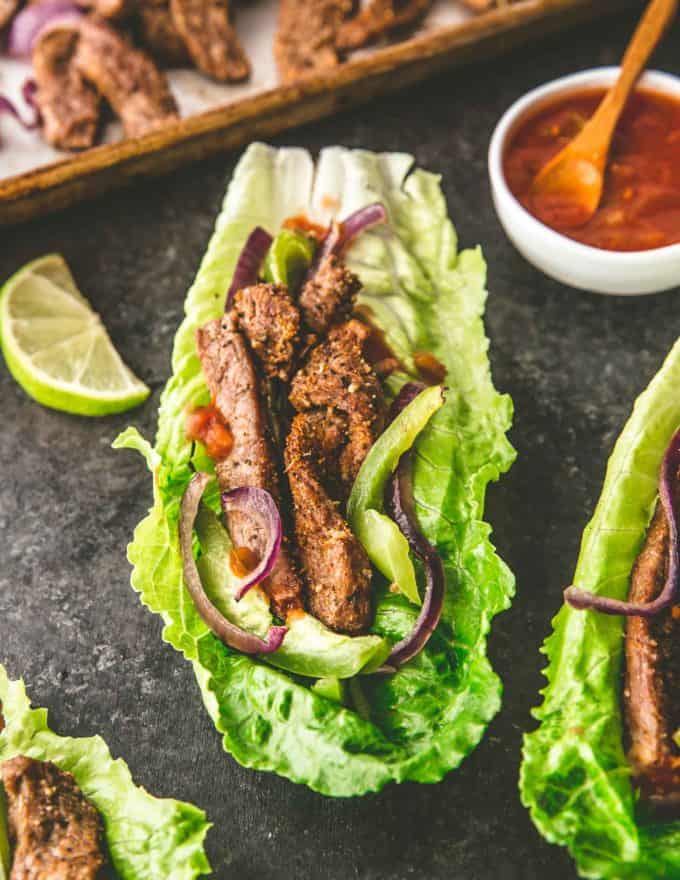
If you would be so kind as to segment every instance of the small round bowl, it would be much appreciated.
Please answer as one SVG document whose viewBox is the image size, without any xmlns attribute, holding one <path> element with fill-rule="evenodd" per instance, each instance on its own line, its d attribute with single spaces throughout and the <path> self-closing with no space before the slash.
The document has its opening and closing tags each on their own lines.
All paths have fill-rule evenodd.
<svg viewBox="0 0 680 880">
<path fill-rule="evenodd" d="M 506 147 L 520 124 L 539 110 L 571 92 L 610 86 L 619 74 L 619 67 L 603 67 L 582 72 L 561 78 L 533 90 L 513 104 L 500 119 L 491 139 L 488 161 L 492 195 L 497 215 L 510 240 L 526 259 L 546 274 L 572 287 L 601 293 L 630 295 L 654 293 L 680 285 L 680 243 L 645 251 L 625 252 L 608 251 L 579 243 L 553 230 L 528 213 L 511 192 L 505 180 L 502 165 Z M 680 78 L 660 72 L 646 72 L 640 80 L 639 87 L 670 95 L 680 100 Z"/>
</svg>

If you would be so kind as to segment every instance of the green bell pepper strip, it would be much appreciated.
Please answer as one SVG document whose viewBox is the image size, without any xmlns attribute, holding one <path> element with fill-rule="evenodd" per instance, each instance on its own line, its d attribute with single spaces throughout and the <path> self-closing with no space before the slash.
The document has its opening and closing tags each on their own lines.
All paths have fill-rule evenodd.
<svg viewBox="0 0 680 880">
<path fill-rule="evenodd" d="M 284 285 L 292 290 L 297 289 L 302 282 L 307 271 L 311 265 L 316 248 L 316 242 L 310 237 L 301 232 L 287 229 L 282 229 L 276 236 L 267 253 L 264 264 L 264 277 L 267 282 Z"/>
</svg>

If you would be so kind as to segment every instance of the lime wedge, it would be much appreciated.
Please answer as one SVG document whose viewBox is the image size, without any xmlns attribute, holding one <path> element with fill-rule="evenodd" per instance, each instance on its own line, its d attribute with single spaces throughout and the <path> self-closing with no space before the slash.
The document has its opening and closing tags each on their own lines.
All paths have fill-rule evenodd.
<svg viewBox="0 0 680 880">
<path fill-rule="evenodd" d="M 14 378 L 31 397 L 47 407 L 71 413 L 93 416 L 122 412 L 142 402 L 150 393 L 149 388 L 136 377 L 123 362 L 113 345 L 99 317 L 79 291 L 68 267 L 60 255 L 48 255 L 29 263 L 8 280 L 0 292 L 0 342 L 6 362 Z"/>
</svg>

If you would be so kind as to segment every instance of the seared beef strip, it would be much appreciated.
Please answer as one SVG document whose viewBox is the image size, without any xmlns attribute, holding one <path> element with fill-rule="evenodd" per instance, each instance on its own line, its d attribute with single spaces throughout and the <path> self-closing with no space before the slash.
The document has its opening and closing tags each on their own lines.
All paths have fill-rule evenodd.
<svg viewBox="0 0 680 880">
<path fill-rule="evenodd" d="M 103 822 L 98 812 L 85 797 L 71 774 L 60 770 L 53 764 L 19 756 L 0 764 L 0 775 L 7 797 L 10 840 L 13 850 L 10 880 L 92 880 L 101 876 L 106 861 L 103 848 L 104 834 Z"/>
<path fill-rule="evenodd" d="M 652 806 L 663 808 L 680 808 L 680 752 L 671 738 L 680 727 L 680 610 L 674 607 L 650 618 L 627 617 L 626 648 L 626 674 L 624 698 L 630 741 L 629 757 L 642 795 Z M 662 507 L 658 504 L 644 544 L 632 572 L 629 599 L 636 602 L 648 602 L 658 597 L 667 576 L 669 549 L 668 523 Z M 674 492 L 676 505 L 680 494 L 677 477 Z"/>
<path fill-rule="evenodd" d="M 349 490 L 365 457 L 382 429 L 384 416 L 384 398 L 380 383 L 374 371 L 362 354 L 362 345 L 371 330 L 355 318 L 332 329 L 327 340 L 313 349 L 305 365 L 295 376 L 291 386 L 290 401 L 298 412 L 330 407 L 347 415 L 348 423 L 347 445 L 340 455 L 340 472 L 343 483 Z"/>
<path fill-rule="evenodd" d="M 37 85 L 36 101 L 42 117 L 43 134 L 47 142 L 59 149 L 86 149 L 94 144 L 99 123 L 101 102 L 96 90 L 84 80 L 77 68 L 74 60 L 79 40 L 79 28 L 71 24 L 53 25 L 45 30 L 37 40 L 32 55 L 34 75 Z"/>
<path fill-rule="evenodd" d="M 166 78 L 147 54 L 133 47 L 131 43 L 117 31 L 100 20 L 85 18 L 80 25 L 80 38 L 75 58 L 77 68 L 84 78 L 91 82 L 108 101 L 121 120 L 127 137 L 137 137 L 158 129 L 180 118 Z"/>
<path fill-rule="evenodd" d="M 175 26 L 185 43 L 189 53 L 197 68 L 207 75 L 219 81 L 237 82 L 246 79 L 250 73 L 250 65 L 232 24 L 228 0 L 170 0 L 170 8 Z"/>
<path fill-rule="evenodd" d="M 111 20 L 119 20 L 129 15 L 134 9 L 136 4 L 136 0 L 76 0 L 77 5 L 81 6 L 82 8 L 90 10 L 97 15 L 103 18 Z M 35 0 L 35 2 L 40 2 L 40 0 Z"/>
<path fill-rule="evenodd" d="M 289 381 L 293 367 L 294 359 L 299 343 L 300 315 L 285 286 L 262 283 L 241 289 L 236 294 L 234 300 L 234 310 L 238 318 L 239 327 L 247 338 L 267 377 Z"/>
<path fill-rule="evenodd" d="M 299 297 L 299 302 L 306 324 L 316 333 L 324 335 L 332 325 L 347 319 L 351 314 L 355 296 L 361 286 L 359 279 L 335 256 L 331 254 L 323 260 L 313 277 L 305 283 Z"/>
<path fill-rule="evenodd" d="M 259 383 L 246 341 L 238 329 L 236 313 L 230 312 L 222 318 L 209 322 L 197 331 L 198 352 L 209 390 L 222 417 L 230 427 L 234 442 L 230 455 L 215 465 L 220 488 L 225 491 L 244 486 L 263 488 L 270 492 L 278 505 L 280 496 L 274 452 L 267 434 L 267 428 L 259 391 Z M 284 619 L 288 611 L 302 607 L 302 583 L 296 570 L 289 543 L 285 539 L 272 574 L 262 585 L 271 600 L 274 613 Z M 231 517 L 228 524 L 232 540 L 236 546 L 252 547 L 251 523 Z"/>
<path fill-rule="evenodd" d="M 170 9 L 169 0 L 138 0 L 137 7 L 137 16 L 141 41 L 152 53 L 166 65 L 179 66 L 187 64 L 190 58 L 187 48 L 174 22 Z"/>
<path fill-rule="evenodd" d="M 371 566 L 361 544 L 351 531 L 323 484 L 337 467 L 337 450 L 343 444 L 346 428 L 345 418 L 331 411 L 319 411 L 298 414 L 294 419 L 286 445 L 285 460 L 294 506 L 296 534 L 306 579 L 309 610 L 317 619 L 334 630 L 355 635 L 365 632 L 371 621 Z"/>
<path fill-rule="evenodd" d="M 0 31 L 8 24 L 18 10 L 20 4 L 20 0 L 0 0 Z"/>
<path fill-rule="evenodd" d="M 336 43 L 338 50 L 345 51 L 355 49 L 371 43 L 385 33 L 397 28 L 412 24 L 425 14 L 432 4 L 432 0 L 372 0 L 369 5 L 364 8 L 353 18 L 345 23 L 340 30 Z"/>
<path fill-rule="evenodd" d="M 339 64 L 336 42 L 339 30 L 343 22 L 352 12 L 354 0 L 280 0 L 278 24 L 274 45 L 274 52 L 281 78 L 288 83 L 305 74 L 332 69 Z"/>
</svg>

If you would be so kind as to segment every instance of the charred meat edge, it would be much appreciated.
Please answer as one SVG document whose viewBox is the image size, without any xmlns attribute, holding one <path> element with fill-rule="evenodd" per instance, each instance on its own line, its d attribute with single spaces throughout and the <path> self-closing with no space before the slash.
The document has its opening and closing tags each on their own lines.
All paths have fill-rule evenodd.
<svg viewBox="0 0 680 880">
<path fill-rule="evenodd" d="M 413 24 L 426 14 L 434 0 L 371 0 L 368 6 L 364 7 L 355 17 L 345 23 L 339 31 L 336 45 L 341 52 L 359 48 L 373 42 L 383 35 L 395 29 Z"/>
<path fill-rule="evenodd" d="M 247 79 L 250 73 L 250 64 L 231 21 L 231 12 L 228 0 L 170 0 L 170 8 L 175 27 L 181 36 L 196 67 L 206 75 L 218 81 L 235 82 Z"/>
<path fill-rule="evenodd" d="M 95 142 L 100 119 L 101 102 L 97 91 L 84 79 L 75 62 L 80 36 L 79 28 L 65 24 L 52 26 L 44 31 L 36 42 L 32 55 L 34 75 L 37 85 L 36 101 L 42 118 L 42 129 L 45 140 L 58 149 L 77 150 L 91 147 Z"/>
<path fill-rule="evenodd" d="M 279 72 L 283 81 L 290 82 L 303 75 L 333 69 L 340 63 L 336 44 L 341 25 L 353 10 L 353 0 L 280 0 L 277 30 L 275 37 L 274 52 Z"/>
<path fill-rule="evenodd" d="M 71 774 L 61 770 L 52 763 L 19 756 L 0 764 L 0 777 L 7 795 L 9 835 L 13 853 L 10 880 L 95 880 L 102 877 L 107 861 L 104 850 L 104 831 L 103 822 L 97 810 L 85 797 Z"/>
<path fill-rule="evenodd" d="M 276 458 L 268 433 L 259 382 L 247 344 L 239 330 L 236 315 L 231 311 L 222 318 L 209 322 L 197 331 L 197 346 L 205 378 L 220 415 L 230 427 L 234 442 L 229 455 L 216 463 L 217 478 L 223 492 L 246 486 L 266 489 L 280 506 L 281 493 L 279 489 Z M 261 584 L 271 600 L 273 612 L 283 620 L 291 610 L 302 609 L 303 588 L 288 539 L 286 535 L 272 575 Z M 252 523 L 232 515 L 227 523 L 234 546 L 252 547 L 255 542 L 252 532 Z"/>
<path fill-rule="evenodd" d="M 630 747 L 628 755 L 634 771 L 634 778 L 643 798 L 650 806 L 663 811 L 680 809 L 680 752 L 671 739 L 680 726 L 680 619 L 674 607 L 649 618 L 630 616 L 626 621 L 626 668 L 624 701 Z M 667 578 L 669 550 L 669 532 L 667 519 L 662 506 L 658 503 L 642 549 L 636 561 L 631 577 L 629 600 L 641 603 L 649 602 L 658 596 Z M 673 490 L 674 506 L 680 498 L 680 481 L 676 475 Z"/>
</svg>

